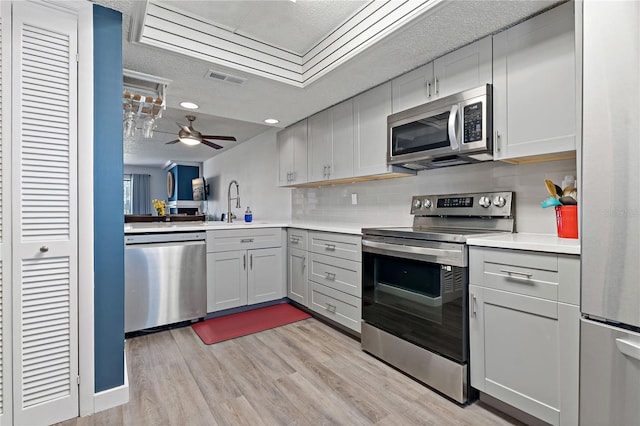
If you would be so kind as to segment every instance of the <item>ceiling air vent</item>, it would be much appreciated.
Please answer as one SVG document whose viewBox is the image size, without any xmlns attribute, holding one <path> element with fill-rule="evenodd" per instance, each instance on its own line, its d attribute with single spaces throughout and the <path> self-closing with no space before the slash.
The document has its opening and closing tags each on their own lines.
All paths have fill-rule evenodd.
<svg viewBox="0 0 640 426">
<path fill-rule="evenodd" d="M 205 75 L 205 78 L 223 82 L 236 85 L 244 85 L 247 80 L 248 79 L 240 77 L 217 71 L 218 70 L 209 69 Z"/>
</svg>

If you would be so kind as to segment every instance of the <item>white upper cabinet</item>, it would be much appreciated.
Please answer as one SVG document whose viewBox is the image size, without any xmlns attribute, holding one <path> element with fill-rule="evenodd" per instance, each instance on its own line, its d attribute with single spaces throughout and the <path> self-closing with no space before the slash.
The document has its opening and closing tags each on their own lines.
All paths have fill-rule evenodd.
<svg viewBox="0 0 640 426">
<path fill-rule="evenodd" d="M 574 2 L 569 2 L 500 33 L 494 36 L 494 124 L 495 158 L 504 160 L 536 156 L 556 156 L 576 149 L 576 66 L 574 24 Z"/>
<path fill-rule="evenodd" d="M 492 82 L 492 37 L 485 37 L 435 60 L 408 73 L 402 75 L 392 80 L 392 111 L 396 113 L 451 94 Z"/>
<path fill-rule="evenodd" d="M 392 112 L 395 113 L 426 103 L 432 99 L 433 63 L 431 62 L 412 71 L 402 75 L 392 80 Z"/>
<path fill-rule="evenodd" d="M 434 82 L 433 87 L 436 98 L 446 96 L 492 82 L 492 37 L 486 37 L 475 42 L 463 47 L 433 61 L 434 67 Z"/>
<path fill-rule="evenodd" d="M 333 107 L 318 113 L 308 119 L 308 150 L 309 182 L 340 179 L 353 176 L 354 125 L 353 118 L 353 99 L 350 99 Z"/>
<path fill-rule="evenodd" d="M 305 119 L 284 129 L 277 134 L 278 163 L 278 186 L 285 186 L 299 184 L 307 182 L 307 120 Z"/>
<path fill-rule="evenodd" d="M 388 82 L 361 94 L 354 99 L 355 139 L 354 162 L 354 175 L 363 176 L 388 173 L 389 169 L 387 162 L 387 118 L 391 113 L 391 83 Z"/>
</svg>

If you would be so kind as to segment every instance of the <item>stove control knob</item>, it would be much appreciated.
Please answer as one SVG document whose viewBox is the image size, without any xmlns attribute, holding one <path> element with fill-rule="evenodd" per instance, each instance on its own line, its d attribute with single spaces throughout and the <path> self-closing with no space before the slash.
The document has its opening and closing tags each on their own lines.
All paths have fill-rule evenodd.
<svg viewBox="0 0 640 426">
<path fill-rule="evenodd" d="M 493 198 L 493 204 L 497 207 L 504 207 L 506 203 L 506 199 L 504 197 L 500 196 L 497 196 Z"/>
<path fill-rule="evenodd" d="M 422 206 L 422 202 L 418 199 L 414 199 L 413 203 L 413 207 L 416 209 L 418 209 Z"/>
<path fill-rule="evenodd" d="M 487 208 L 491 206 L 491 200 L 490 198 L 486 196 L 482 196 L 479 200 L 479 205 L 483 207 L 483 208 Z"/>
<path fill-rule="evenodd" d="M 429 199 L 424 199 L 422 202 L 423 208 L 428 209 L 430 209 L 432 206 L 432 201 Z"/>
</svg>

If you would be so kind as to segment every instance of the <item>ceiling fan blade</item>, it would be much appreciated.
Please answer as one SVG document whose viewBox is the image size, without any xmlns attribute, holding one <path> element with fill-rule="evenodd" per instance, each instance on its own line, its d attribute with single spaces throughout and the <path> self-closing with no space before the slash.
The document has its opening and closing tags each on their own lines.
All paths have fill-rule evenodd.
<svg viewBox="0 0 640 426">
<path fill-rule="evenodd" d="M 191 130 L 189 126 L 182 124 L 176 122 L 177 125 L 183 130 L 188 133 L 191 133 Z"/>
<path fill-rule="evenodd" d="M 177 139 L 176 140 L 170 141 L 165 144 L 174 144 L 179 142 L 181 140 Z"/>
<path fill-rule="evenodd" d="M 203 144 L 215 149 L 222 149 L 223 147 L 219 145 L 209 141 L 203 139 L 202 142 Z"/>
<path fill-rule="evenodd" d="M 220 140 L 231 141 L 236 141 L 236 138 L 232 136 L 225 136 L 207 135 L 202 135 L 203 138 Z"/>
</svg>

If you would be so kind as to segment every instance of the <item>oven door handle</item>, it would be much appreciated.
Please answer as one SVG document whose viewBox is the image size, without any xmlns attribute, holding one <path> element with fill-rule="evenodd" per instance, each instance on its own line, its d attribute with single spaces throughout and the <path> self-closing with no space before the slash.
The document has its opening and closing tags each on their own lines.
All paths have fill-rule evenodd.
<svg viewBox="0 0 640 426">
<path fill-rule="evenodd" d="M 467 266 L 464 256 L 464 251 L 461 249 L 454 249 L 434 248 L 410 246 L 398 245 L 366 240 L 362 240 L 363 251 L 367 251 L 380 253 L 383 251 L 391 255 L 396 255 L 396 257 L 400 257 L 412 259 L 417 259 L 432 260 L 436 263 L 444 263 L 456 266 Z M 367 250 L 368 247 L 375 250 Z"/>
</svg>

